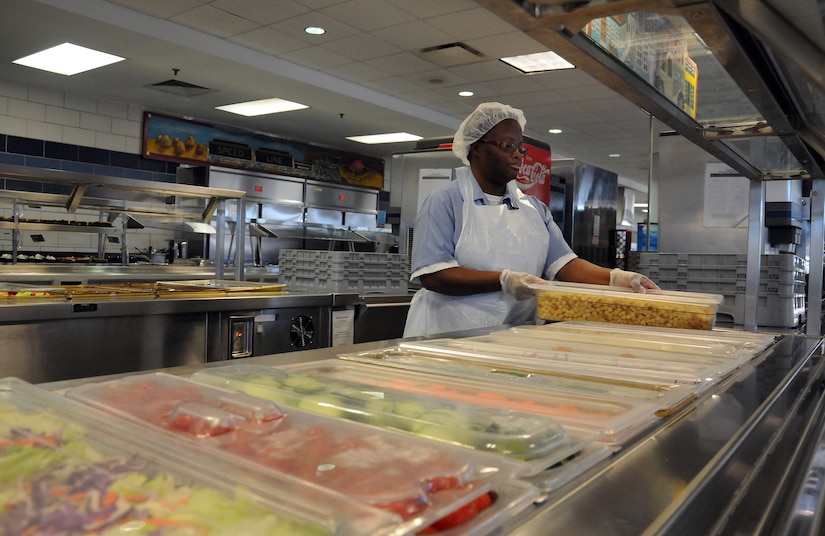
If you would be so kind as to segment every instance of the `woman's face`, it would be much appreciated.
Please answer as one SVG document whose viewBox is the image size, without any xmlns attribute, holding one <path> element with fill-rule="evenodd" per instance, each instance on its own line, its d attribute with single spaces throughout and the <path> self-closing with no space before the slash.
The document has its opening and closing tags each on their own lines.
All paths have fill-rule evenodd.
<svg viewBox="0 0 825 536">
<path fill-rule="evenodd" d="M 499 123 L 484 136 L 472 145 L 468 156 L 473 173 L 485 193 L 496 195 L 503 195 L 507 183 L 516 178 L 523 161 L 523 155 L 515 147 L 511 150 L 504 149 L 494 142 L 515 144 L 513 146 L 520 147 L 524 139 L 521 128 L 515 119 L 506 119 Z"/>
</svg>

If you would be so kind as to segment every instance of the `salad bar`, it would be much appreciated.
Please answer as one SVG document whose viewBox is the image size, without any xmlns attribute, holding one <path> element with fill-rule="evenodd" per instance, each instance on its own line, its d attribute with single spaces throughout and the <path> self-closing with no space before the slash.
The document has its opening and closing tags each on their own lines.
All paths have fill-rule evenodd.
<svg viewBox="0 0 825 536">
<path fill-rule="evenodd" d="M 0 477 L 9 489 L 0 523 L 16 532 L 58 530 L 55 519 L 94 533 L 132 526 L 160 534 L 272 534 L 468 535 L 811 533 L 817 532 L 811 477 L 821 472 L 819 452 L 825 414 L 819 387 L 825 378 L 820 339 L 789 334 L 753 333 L 722 329 L 696 330 L 568 321 L 544 325 L 481 330 L 440 339 L 385 341 L 132 373 L 35 385 L 11 379 L 0 382 Z M 94 491 L 61 481 L 77 471 L 100 483 Z M 53 459 L 43 466 L 25 460 Z M 160 512 L 154 501 L 170 505 Z"/>
</svg>

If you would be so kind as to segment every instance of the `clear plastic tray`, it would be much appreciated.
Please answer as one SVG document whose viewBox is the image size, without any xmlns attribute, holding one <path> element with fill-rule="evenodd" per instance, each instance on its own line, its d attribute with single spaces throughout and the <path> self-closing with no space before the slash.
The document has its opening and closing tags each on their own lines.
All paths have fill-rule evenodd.
<svg viewBox="0 0 825 536">
<path fill-rule="evenodd" d="M 711 351 L 715 349 L 721 351 L 730 346 L 736 347 L 740 353 L 755 354 L 771 346 L 776 340 L 775 335 L 754 333 L 727 329 L 716 328 L 712 330 L 699 332 L 692 330 L 673 328 L 661 328 L 612 324 L 607 326 L 603 323 L 583 321 L 567 321 L 538 326 L 544 329 L 574 333 L 580 333 L 590 336 L 595 333 L 620 336 L 622 341 L 633 340 L 641 340 L 663 344 L 682 344 L 694 347 L 706 346 Z"/>
<path fill-rule="evenodd" d="M 566 354 L 562 352 L 544 351 L 539 348 L 534 349 L 477 343 L 469 339 L 433 339 L 428 341 L 401 343 L 399 347 L 407 350 L 438 355 L 450 356 L 471 361 L 518 366 L 523 369 L 545 371 L 577 378 L 593 378 L 615 382 L 645 383 L 660 386 L 673 384 L 690 385 L 696 390 L 704 390 L 720 378 L 708 369 L 709 374 L 703 374 L 694 367 L 669 367 L 674 370 L 650 370 L 618 358 L 612 358 L 612 363 L 575 362 L 566 359 Z"/>
<path fill-rule="evenodd" d="M 257 467 L 262 478 L 271 473 L 290 476 L 368 505 L 395 513 L 401 521 L 398 531 L 425 526 L 471 500 L 521 473 L 525 466 L 509 459 L 411 437 L 409 435 L 309 413 L 292 408 L 283 411 L 270 401 L 194 382 L 187 379 L 162 373 L 151 373 L 84 385 L 68 390 L 67 396 L 155 430 L 177 443 L 182 450 L 195 448 L 221 459 L 225 464 Z"/>
<path fill-rule="evenodd" d="M 589 379 L 580 379 L 553 375 L 542 371 L 526 370 L 514 365 L 496 365 L 478 362 L 462 361 L 443 357 L 418 355 L 413 352 L 393 347 L 389 348 L 338 355 L 339 358 L 369 364 L 442 375 L 473 378 L 487 382 L 491 381 L 507 385 L 515 385 L 519 389 L 528 388 L 570 391 L 586 396 L 614 397 L 651 403 L 657 407 L 656 416 L 670 415 L 693 400 L 696 395 L 690 386 L 673 384 L 666 386 L 660 386 L 644 384 L 619 384 Z"/>
<path fill-rule="evenodd" d="M 438 400 L 440 406 L 459 409 L 471 404 L 516 412 L 526 412 L 540 416 L 547 416 L 563 425 L 572 439 L 576 437 L 576 430 L 595 431 L 603 435 L 600 441 L 619 444 L 656 421 L 655 408 L 651 403 L 588 395 L 584 396 L 569 392 L 545 391 L 527 388 L 516 390 L 508 387 L 467 378 L 443 377 L 418 372 L 381 369 L 363 364 L 334 359 L 303 364 L 291 365 L 283 369 L 296 373 L 314 374 L 338 380 L 359 381 L 375 388 L 407 392 L 422 397 L 431 397 Z M 577 440 L 564 452 L 564 456 L 556 457 L 553 463 L 582 448 L 582 440 Z M 591 441 L 597 437 L 584 438 Z"/>
<path fill-rule="evenodd" d="M 558 321 L 567 320 L 584 320 L 613 323 L 708 330 L 712 328 L 719 305 L 725 300 L 723 295 L 673 291 L 649 291 L 645 293 L 637 293 L 630 289 L 583 284 L 550 281 L 545 283 L 529 286 L 537 292 L 537 316 L 542 319 Z"/>
<path fill-rule="evenodd" d="M 465 523 L 452 527 L 448 520 L 436 522 L 432 528 L 438 536 L 480 536 L 492 534 L 504 524 L 515 517 L 540 496 L 541 492 L 537 487 L 528 482 L 513 478 L 490 493 L 491 505 Z M 428 527 L 423 533 L 427 533 Z"/>
<path fill-rule="evenodd" d="M 409 380 L 402 384 L 380 374 L 383 370 L 362 370 L 365 366 L 336 360 L 312 362 L 304 367 L 297 366 L 275 367 L 248 365 L 237 365 L 205 369 L 191 376 L 196 381 L 253 394 L 282 404 L 410 433 L 475 449 L 505 455 L 525 463 L 525 474 L 538 472 L 554 464 L 599 438 L 600 434 L 591 429 L 588 433 L 568 434 L 555 419 L 544 415 L 484 404 L 484 400 L 445 400 L 433 393 L 411 392 L 404 388 L 412 385 Z M 351 370 L 357 365 L 361 370 Z"/>
<path fill-rule="evenodd" d="M 316 503 L 303 500 L 294 487 L 254 485 L 236 478 L 237 473 L 220 459 L 214 459 L 208 465 L 196 454 L 177 457 L 162 445 L 131 435 L 121 426 L 113 433 L 112 420 L 92 409 L 14 378 L 0 380 L 0 480 L 4 488 L 0 525 L 4 534 L 97 534 L 105 529 L 111 533 L 192 534 L 288 534 L 320 536 L 326 534 L 391 534 L 394 516 L 349 502 L 349 514 L 337 510 L 329 495 Z M 359 524 L 348 525 L 347 516 L 357 512 L 362 514 Z"/>
</svg>

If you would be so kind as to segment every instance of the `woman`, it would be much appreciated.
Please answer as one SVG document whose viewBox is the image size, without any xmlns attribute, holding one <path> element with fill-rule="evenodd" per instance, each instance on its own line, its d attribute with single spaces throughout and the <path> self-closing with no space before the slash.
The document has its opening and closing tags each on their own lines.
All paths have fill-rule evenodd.
<svg viewBox="0 0 825 536">
<path fill-rule="evenodd" d="M 640 292 L 659 287 L 639 273 L 604 268 L 577 257 L 565 241 L 547 206 L 534 197 L 523 194 L 514 183 L 526 152 L 522 144 L 526 120 L 521 110 L 494 102 L 480 104 L 462 123 L 455 134 L 452 149 L 467 167 L 456 168 L 456 180 L 431 193 L 422 205 L 415 219 L 411 280 L 419 279 L 423 287 L 413 298 L 404 332 L 405 337 L 425 335 L 508 324 L 519 325 L 533 320 L 535 312 L 534 292 L 528 285 L 556 279 L 563 281 L 628 287 Z"/>
</svg>

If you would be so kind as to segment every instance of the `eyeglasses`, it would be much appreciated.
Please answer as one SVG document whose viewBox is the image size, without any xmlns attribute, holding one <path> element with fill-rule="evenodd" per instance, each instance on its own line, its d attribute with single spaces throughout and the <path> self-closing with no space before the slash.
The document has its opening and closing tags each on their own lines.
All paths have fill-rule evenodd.
<svg viewBox="0 0 825 536">
<path fill-rule="evenodd" d="M 511 154 L 515 151 L 518 151 L 524 157 L 527 153 L 529 149 L 522 144 L 515 144 L 511 142 L 505 140 L 499 139 L 479 139 L 480 142 L 493 144 L 497 146 L 501 149 L 505 151 L 509 154 Z"/>
</svg>

